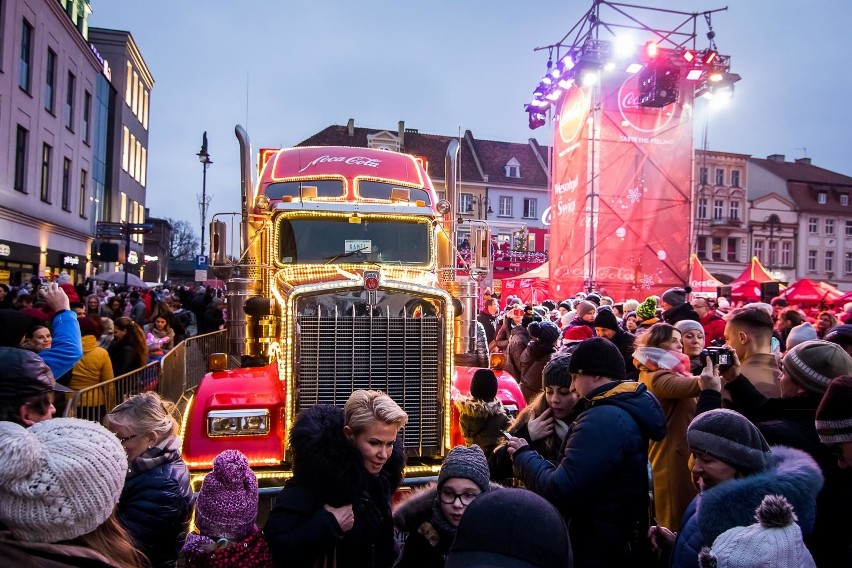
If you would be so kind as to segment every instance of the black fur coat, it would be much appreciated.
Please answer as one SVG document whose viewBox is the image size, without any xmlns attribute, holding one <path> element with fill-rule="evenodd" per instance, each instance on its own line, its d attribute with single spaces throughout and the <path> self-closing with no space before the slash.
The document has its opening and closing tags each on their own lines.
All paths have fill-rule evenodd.
<svg viewBox="0 0 852 568">
<path fill-rule="evenodd" d="M 293 457 L 293 476 L 279 495 L 266 525 L 265 531 L 276 566 L 307 567 L 322 566 L 380 568 L 392 566 L 397 556 L 389 501 L 403 479 L 404 456 L 402 442 L 398 438 L 391 456 L 377 476 L 372 476 L 363 468 L 363 459 L 359 451 L 344 435 L 344 414 L 342 409 L 329 405 L 317 405 L 300 413 L 290 433 L 290 445 Z M 327 504 L 337 508 L 352 503 L 355 517 L 353 529 L 343 533 L 333 515 L 323 508 Z"/>
</svg>

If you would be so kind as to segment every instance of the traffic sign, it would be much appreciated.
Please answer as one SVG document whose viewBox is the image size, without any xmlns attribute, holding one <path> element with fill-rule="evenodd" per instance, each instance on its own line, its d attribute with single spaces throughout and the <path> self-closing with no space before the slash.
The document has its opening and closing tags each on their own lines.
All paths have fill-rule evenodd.
<svg viewBox="0 0 852 568">
<path fill-rule="evenodd" d="M 196 255 L 195 260 L 195 271 L 202 270 L 208 270 L 208 255 Z"/>
</svg>

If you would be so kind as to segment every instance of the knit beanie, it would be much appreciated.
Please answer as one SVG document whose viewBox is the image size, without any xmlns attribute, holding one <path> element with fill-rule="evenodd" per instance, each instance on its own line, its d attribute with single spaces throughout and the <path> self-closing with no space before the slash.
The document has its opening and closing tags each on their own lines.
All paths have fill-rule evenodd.
<svg viewBox="0 0 852 568">
<path fill-rule="evenodd" d="M 254 531 L 258 508 L 258 488 L 255 474 L 250 468 L 247 458 L 238 450 L 225 450 L 214 459 L 212 471 L 206 475 L 196 501 L 195 524 L 201 534 L 215 540 L 222 538 L 235 541 L 243 539 Z"/>
<path fill-rule="evenodd" d="M 541 306 L 545 308 L 550 311 L 551 311 L 556 309 L 556 305 L 554 301 L 549 299 L 547 299 L 541 302 Z"/>
<path fill-rule="evenodd" d="M 601 337 L 594 337 L 580 342 L 571 356 L 569 364 L 569 372 L 584 375 L 600 376 L 620 381 L 626 380 L 625 362 L 618 348 L 610 341 Z"/>
<path fill-rule="evenodd" d="M 592 331 L 587 325 L 574 325 L 567 328 L 566 329 L 563 336 L 565 342 L 576 342 L 591 338 L 594 336 Z"/>
<path fill-rule="evenodd" d="M 442 464 L 438 478 L 437 487 L 439 492 L 447 480 L 453 478 L 462 478 L 471 480 L 478 486 L 483 493 L 488 491 L 490 487 L 490 475 L 486 457 L 479 445 L 474 444 L 469 447 L 459 446 L 452 448 Z"/>
<path fill-rule="evenodd" d="M 618 322 L 614 313 L 608 309 L 601 309 L 597 314 L 594 321 L 594 327 L 599 327 L 615 331 L 619 330 Z"/>
<path fill-rule="evenodd" d="M 597 309 L 596 305 L 588 301 L 584 300 L 576 303 L 575 308 L 577 317 L 581 318 L 586 315 L 595 313 Z"/>
<path fill-rule="evenodd" d="M 759 566 L 785 568 L 808 568 L 816 566 L 813 558 L 803 542 L 803 535 L 792 507 L 785 497 L 778 495 L 766 495 L 757 509 L 755 517 L 757 523 L 747 526 L 740 526 L 729 529 L 717 537 L 710 549 L 704 547 L 699 555 L 699 567 L 704 568 L 751 568 Z"/>
<path fill-rule="evenodd" d="M 663 293 L 661 299 L 666 303 L 673 307 L 676 307 L 685 304 L 687 301 L 687 295 L 691 292 L 691 288 L 687 286 L 686 288 L 670 288 Z"/>
<path fill-rule="evenodd" d="M 571 375 L 569 371 L 569 365 L 571 357 L 571 353 L 563 352 L 556 352 L 543 369 L 543 381 L 545 387 L 552 386 L 569 388 L 571 384 Z"/>
<path fill-rule="evenodd" d="M 2 309 L 0 312 L 0 346 L 11 347 L 19 347 L 31 323 L 31 318 L 18 310 L 8 309 Z"/>
<path fill-rule="evenodd" d="M 843 324 L 836 326 L 827 332 L 824 339 L 842 345 L 852 343 L 852 325 L 848 324 Z"/>
<path fill-rule="evenodd" d="M 636 314 L 640 321 L 650 320 L 656 316 L 657 302 L 655 297 L 649 295 L 636 309 Z"/>
<path fill-rule="evenodd" d="M 528 329 L 531 336 L 537 338 L 542 344 L 554 344 L 560 335 L 560 330 L 554 323 L 547 321 L 543 322 L 533 322 L 529 324 Z"/>
<path fill-rule="evenodd" d="M 93 531 L 111 516 L 123 489 L 128 466 L 126 454 L 118 438 L 104 427 L 94 422 L 71 418 L 57 418 L 37 423 L 27 429 L 13 422 L 0 422 L 0 522 L 6 525 L 16 539 L 29 542 L 48 543 L 71 540 Z"/>
<path fill-rule="evenodd" d="M 845 375 L 835 378 L 829 385 L 816 412 L 815 421 L 815 426 L 821 442 L 827 445 L 831 445 L 852 442 L 852 375 Z"/>
<path fill-rule="evenodd" d="M 477 498 L 469 505 L 461 519 L 445 564 L 445 568 L 569 568 L 573 565 L 571 546 L 564 519 L 556 507 L 544 498 L 527 489 L 508 488 L 490 492 Z"/>
<path fill-rule="evenodd" d="M 687 439 L 690 450 L 706 453 L 741 471 L 757 472 L 762 471 L 770 464 L 771 452 L 766 440 L 756 426 L 741 414 L 727 409 L 714 409 L 703 413 L 694 418 L 687 429 Z"/>
<path fill-rule="evenodd" d="M 498 381 L 493 371 L 489 369 L 481 368 L 476 371 L 471 379 L 470 392 L 471 397 L 475 399 L 491 402 L 496 396 L 498 389 Z"/>
<path fill-rule="evenodd" d="M 787 351 L 798 345 L 807 341 L 819 339 L 818 338 L 816 330 L 810 322 L 803 322 L 803 323 L 792 328 L 789 333 L 786 343 Z"/>
<path fill-rule="evenodd" d="M 563 300 L 563 301 L 559 303 L 558 307 L 562 308 L 569 312 L 573 310 L 573 306 L 570 300 Z"/>
<path fill-rule="evenodd" d="M 585 301 L 591 302 L 594 303 L 596 307 L 599 307 L 601 303 L 601 296 L 594 292 L 589 294 L 585 297 Z"/>
<path fill-rule="evenodd" d="M 783 369 L 796 384 L 812 393 L 823 394 L 828 387 L 831 380 L 838 376 L 852 374 L 852 357 L 841 347 L 837 344 L 821 340 L 811 340 L 797 345 L 788 350 L 783 360 Z"/>
<path fill-rule="evenodd" d="M 698 322 L 693 320 L 681 320 L 674 324 L 675 329 L 676 329 L 682 333 L 689 331 L 699 331 L 704 334 L 704 329 L 702 325 Z"/>
</svg>

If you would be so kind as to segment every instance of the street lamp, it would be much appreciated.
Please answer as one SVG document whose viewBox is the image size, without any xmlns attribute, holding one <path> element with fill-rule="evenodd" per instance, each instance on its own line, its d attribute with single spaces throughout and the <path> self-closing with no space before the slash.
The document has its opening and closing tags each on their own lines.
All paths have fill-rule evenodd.
<svg viewBox="0 0 852 568">
<path fill-rule="evenodd" d="M 769 272 L 772 274 L 777 254 L 777 247 L 773 248 L 774 240 L 775 232 L 781 232 L 781 221 L 779 216 L 774 213 L 765 218 L 762 226 L 763 230 L 769 230 L 768 255 Z"/>
<path fill-rule="evenodd" d="M 206 216 L 206 210 L 209 203 L 206 193 L 206 173 L 209 166 L 213 163 L 208 152 L 207 132 L 205 131 L 203 135 L 201 148 L 197 155 L 203 166 L 203 174 L 202 195 L 199 201 L 201 216 L 201 238 L 200 255 L 205 256 L 205 238 Z"/>
<path fill-rule="evenodd" d="M 479 220 L 483 220 L 482 211 L 483 201 L 486 206 L 486 216 L 494 212 L 491 206 L 491 202 L 489 198 L 480 196 L 472 197 L 468 212 L 472 212 L 472 208 L 474 204 L 477 206 L 477 217 Z"/>
</svg>

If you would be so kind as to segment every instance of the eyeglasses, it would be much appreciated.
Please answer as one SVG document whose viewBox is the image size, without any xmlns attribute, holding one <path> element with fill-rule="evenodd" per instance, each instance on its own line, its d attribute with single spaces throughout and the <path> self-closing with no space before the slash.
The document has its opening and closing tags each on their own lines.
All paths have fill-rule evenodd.
<svg viewBox="0 0 852 568">
<path fill-rule="evenodd" d="M 449 504 L 454 504 L 457 499 L 460 501 L 462 506 L 467 506 L 480 495 L 479 493 L 467 492 L 460 494 L 456 494 L 455 492 L 445 489 L 440 492 L 440 499 L 442 503 Z"/>
<path fill-rule="evenodd" d="M 137 434 L 134 434 L 129 436 L 123 437 L 117 436 L 118 439 L 122 445 L 127 441 L 138 436 Z"/>
</svg>

